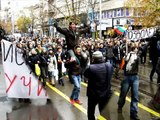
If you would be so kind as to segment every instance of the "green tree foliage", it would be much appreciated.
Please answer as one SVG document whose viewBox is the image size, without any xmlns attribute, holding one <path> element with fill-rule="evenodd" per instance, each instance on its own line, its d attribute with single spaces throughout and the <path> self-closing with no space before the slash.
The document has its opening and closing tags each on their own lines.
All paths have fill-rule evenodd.
<svg viewBox="0 0 160 120">
<path fill-rule="evenodd" d="M 12 25 L 10 21 L 4 22 L 6 21 L 0 21 L 0 27 L 1 27 L 7 32 L 5 33 L 10 33 L 11 31 Z"/>
<path fill-rule="evenodd" d="M 17 26 L 20 31 L 26 33 L 28 30 L 28 28 L 31 24 L 31 19 L 25 16 L 22 16 L 18 18 L 17 22 Z"/>
<path fill-rule="evenodd" d="M 134 10 L 134 14 L 135 24 L 137 24 L 142 25 L 147 27 L 152 26 L 156 26 L 158 25 L 159 27 L 160 23 L 160 0 L 126 0 L 125 5 L 127 7 L 133 10 Z"/>
</svg>

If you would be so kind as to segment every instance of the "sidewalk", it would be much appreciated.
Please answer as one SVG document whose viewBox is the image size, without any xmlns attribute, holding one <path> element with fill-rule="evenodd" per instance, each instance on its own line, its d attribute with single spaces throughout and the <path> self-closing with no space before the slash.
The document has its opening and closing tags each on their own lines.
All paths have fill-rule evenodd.
<svg viewBox="0 0 160 120">
<path fill-rule="evenodd" d="M 1 97 L 7 96 L 6 95 L 5 88 L 6 90 L 5 86 L 4 73 L 2 64 L 0 64 L 0 100 L 1 102 Z"/>
<path fill-rule="evenodd" d="M 6 89 L 5 86 L 5 82 L 4 78 L 3 74 L 4 76 L 3 71 L 2 64 L 0 64 L 0 109 L 1 107 L 0 112 L 0 116 L 1 120 L 7 120 L 7 113 L 11 111 L 11 108 L 8 101 L 7 100 L 5 89 Z"/>
</svg>

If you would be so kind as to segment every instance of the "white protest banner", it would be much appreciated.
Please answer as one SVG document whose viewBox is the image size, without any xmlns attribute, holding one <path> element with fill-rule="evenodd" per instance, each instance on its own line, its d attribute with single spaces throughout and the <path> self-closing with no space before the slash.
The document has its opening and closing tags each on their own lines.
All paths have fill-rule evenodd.
<svg viewBox="0 0 160 120">
<path fill-rule="evenodd" d="M 33 75 L 33 73 L 25 63 L 24 58 L 23 60 L 22 54 L 20 49 L 16 47 L 16 45 L 10 42 L 4 40 L 3 39 L 1 43 L 2 49 L 2 60 L 4 72 L 5 79 L 6 85 L 6 92 L 8 97 L 11 98 L 34 98 L 32 99 L 39 98 L 48 98 L 47 92 L 44 90 L 41 84 L 37 78 Z"/>
<path fill-rule="evenodd" d="M 128 39 L 129 40 L 136 41 L 141 39 L 145 39 L 153 36 L 156 30 L 156 28 L 151 27 L 153 28 L 149 28 L 138 30 L 127 30 L 127 35 L 126 35 Z"/>
</svg>

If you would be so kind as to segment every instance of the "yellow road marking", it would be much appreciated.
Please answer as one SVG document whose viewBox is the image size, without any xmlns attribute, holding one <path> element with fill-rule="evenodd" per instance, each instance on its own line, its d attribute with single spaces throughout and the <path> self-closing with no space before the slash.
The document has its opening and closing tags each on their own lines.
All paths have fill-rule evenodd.
<svg viewBox="0 0 160 120">
<path fill-rule="evenodd" d="M 98 118 L 98 120 L 107 120 L 107 119 L 100 115 Z"/>
<path fill-rule="evenodd" d="M 86 83 L 82 82 L 81 83 L 82 85 L 86 87 L 88 86 Z"/>
<path fill-rule="evenodd" d="M 70 98 L 62 92 L 56 88 L 52 86 L 47 82 L 47 86 L 57 93 L 62 97 L 68 101 L 69 102 L 70 102 Z M 74 106 L 80 110 L 82 112 L 87 115 L 87 110 L 80 105 L 75 103 Z M 100 115 L 98 118 L 98 120 L 107 120 L 107 119 Z"/>
<path fill-rule="evenodd" d="M 147 107 L 140 103 L 138 103 L 138 107 L 154 115 L 158 117 L 160 117 L 160 113 L 157 112 Z M 118 92 L 114 92 L 115 95 L 119 96 L 121 94 Z M 130 102 L 131 102 L 131 99 L 128 97 L 126 97 L 126 100 Z"/>
<path fill-rule="evenodd" d="M 138 103 L 138 107 L 156 116 L 156 117 L 160 117 L 160 113 L 157 112 L 147 107 L 140 103 Z M 83 82 L 81 82 L 82 85 L 86 87 L 87 87 L 87 84 Z M 116 92 L 113 93 L 118 96 L 120 95 L 120 93 L 116 91 Z M 128 97 L 126 97 L 126 100 L 130 102 L 131 102 L 131 99 Z"/>
<path fill-rule="evenodd" d="M 52 86 L 48 83 L 47 84 L 49 88 L 50 88 L 57 93 L 62 97 L 64 98 L 69 102 L 70 102 L 70 98 L 62 92 L 56 88 Z M 85 114 L 87 115 L 87 110 L 80 105 L 78 104 L 74 104 L 74 106 L 78 108 L 80 110 Z"/>
</svg>

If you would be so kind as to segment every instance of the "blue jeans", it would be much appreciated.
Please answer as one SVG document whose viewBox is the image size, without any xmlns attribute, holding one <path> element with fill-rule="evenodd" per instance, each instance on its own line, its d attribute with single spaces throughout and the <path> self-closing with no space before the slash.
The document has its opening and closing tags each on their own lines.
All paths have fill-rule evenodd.
<svg viewBox="0 0 160 120">
<path fill-rule="evenodd" d="M 123 107 L 125 103 L 125 99 L 128 92 L 131 87 L 131 98 L 130 111 L 130 115 L 132 116 L 136 116 L 138 111 L 138 98 L 139 100 L 138 93 L 139 83 L 139 79 L 138 75 L 133 75 L 129 76 L 125 76 L 125 77 L 121 84 L 121 91 L 118 102 L 118 106 L 121 108 Z"/>
<path fill-rule="evenodd" d="M 109 63 L 113 64 L 113 59 L 111 58 L 106 61 L 111 62 Z"/>
<path fill-rule="evenodd" d="M 74 100 L 78 100 L 80 92 L 81 80 L 81 75 L 73 75 L 71 76 L 73 81 L 74 87 L 70 98 Z"/>
</svg>

